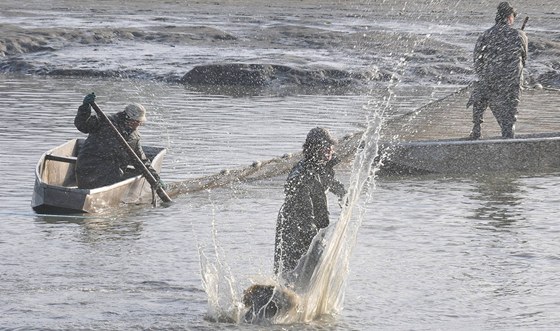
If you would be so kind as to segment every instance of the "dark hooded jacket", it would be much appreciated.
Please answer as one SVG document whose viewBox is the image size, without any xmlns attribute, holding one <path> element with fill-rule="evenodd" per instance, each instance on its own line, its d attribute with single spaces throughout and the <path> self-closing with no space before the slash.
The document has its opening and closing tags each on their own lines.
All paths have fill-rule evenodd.
<svg viewBox="0 0 560 331">
<path fill-rule="evenodd" d="M 129 177 L 140 174 L 142 170 L 133 168 L 134 161 L 118 140 L 112 128 L 96 116 L 92 114 L 90 105 L 80 105 L 74 123 L 78 130 L 89 135 L 79 152 L 76 165 L 76 172 L 78 187 L 90 189 L 112 184 Z M 140 135 L 138 130 L 129 130 L 125 124 L 126 116 L 123 111 L 109 116 L 110 120 L 153 175 L 159 181 L 159 176 L 151 165 L 140 144 Z"/>
<path fill-rule="evenodd" d="M 326 192 L 330 191 L 341 198 L 347 193 L 342 183 L 335 179 L 335 173 L 333 167 L 338 161 L 334 158 L 325 165 L 318 164 L 309 159 L 305 159 L 296 164 L 289 174 L 285 187 L 285 201 L 279 213 L 276 228 L 274 267 L 275 274 L 295 269 L 299 260 L 307 251 L 313 239 L 320 229 L 327 227 L 330 222 Z"/>
</svg>

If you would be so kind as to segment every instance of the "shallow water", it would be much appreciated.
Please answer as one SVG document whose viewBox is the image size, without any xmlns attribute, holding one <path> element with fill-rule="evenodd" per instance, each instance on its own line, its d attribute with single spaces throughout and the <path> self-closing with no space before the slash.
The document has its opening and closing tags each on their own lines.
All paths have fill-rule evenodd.
<svg viewBox="0 0 560 331">
<path fill-rule="evenodd" d="M 0 199 L 3 231 L 0 236 L 2 312 L 0 325 L 7 328 L 40 329 L 128 329 L 132 328 L 197 329 L 243 329 L 247 327 L 207 321 L 207 298 L 201 284 L 198 248 L 213 252 L 212 223 L 224 262 L 231 270 L 239 294 L 254 279 L 271 276 L 275 219 L 283 197 L 283 176 L 175 197 L 175 202 L 168 207 L 133 206 L 95 216 L 67 217 L 35 215 L 30 208 L 34 165 L 43 151 L 78 135 L 70 123 L 83 94 L 73 90 L 76 80 L 8 78 L 3 81 L 3 119 Z M 504 174 L 475 177 L 428 176 L 411 178 L 379 178 L 372 192 L 373 200 L 368 204 L 351 259 L 343 310 L 336 316 L 323 318 L 301 329 L 432 329 L 436 328 L 473 329 L 549 328 L 560 323 L 557 281 L 560 266 L 557 215 L 559 174 Z M 150 122 L 142 128 L 144 143 L 163 144 L 170 149 L 164 163 L 163 179 L 173 181 L 214 173 L 227 166 L 239 166 L 298 150 L 307 130 L 317 124 L 328 125 L 338 136 L 360 129 L 358 108 L 362 98 L 312 96 L 251 98 L 201 95 L 177 87 L 145 84 L 141 88 L 159 97 L 142 99 L 154 109 Z M 110 92 L 113 84 L 132 94 L 135 84 L 98 81 L 75 89 L 104 88 Z M 116 94 L 98 103 L 108 111 L 123 101 Z M 314 113 L 329 110 L 329 116 L 317 123 Z M 340 170 L 341 179 L 348 184 L 348 166 Z M 335 201 L 331 205 L 334 221 L 340 211 Z M 293 108 L 295 103 L 313 111 L 305 112 Z M 180 114 L 187 99 L 189 116 Z"/>
<path fill-rule="evenodd" d="M 84 95 L 95 90 L 101 108 L 111 114 L 135 100 L 148 106 L 148 122 L 141 130 L 144 143 L 168 147 L 161 177 L 169 183 L 194 178 L 299 151 L 309 128 L 326 125 L 337 137 L 363 130 L 367 106 L 383 108 L 389 95 L 386 85 L 371 85 L 366 93 L 319 93 L 281 86 L 268 91 L 196 89 L 161 82 L 163 77 L 180 76 L 193 65 L 210 61 L 268 61 L 298 65 L 308 63 L 354 68 L 372 64 L 401 73 L 403 81 L 392 91 L 387 118 L 412 111 L 461 87 L 439 79 L 439 67 L 469 68 L 471 44 L 493 16 L 486 13 L 496 5 L 488 1 L 474 3 L 431 1 L 410 3 L 401 1 L 357 2 L 334 6 L 308 0 L 256 6 L 244 1 L 236 6 L 200 1 L 198 6 L 168 2 L 158 7 L 147 1 L 126 2 L 105 1 L 89 6 L 71 1 L 57 1 L 42 9 L 34 2 L 7 1 L 4 23 L 43 28 L 61 28 L 72 35 L 79 26 L 131 27 L 140 30 L 165 25 L 218 28 L 241 37 L 234 47 L 211 47 L 205 32 L 181 40 L 172 48 L 173 33 L 156 42 L 138 41 L 102 45 L 93 53 L 84 53 L 91 47 L 58 31 L 54 35 L 66 48 L 21 55 L 20 59 L 42 70 L 53 67 L 79 67 L 94 71 L 139 69 L 153 79 L 106 79 L 0 74 L 0 218 L 0 329 L 106 329 L 281 330 L 288 329 L 321 330 L 429 330 L 440 329 L 475 330 L 553 329 L 560 324 L 560 253 L 557 196 L 560 173 L 510 173 L 460 177 L 448 176 L 388 177 L 376 178 L 350 261 L 342 311 L 307 324 L 261 327 L 214 322 L 208 310 L 208 297 L 202 286 L 199 248 L 210 254 L 217 249 L 223 270 L 229 270 L 237 295 L 254 280 L 271 276 L 276 216 L 283 199 L 284 175 L 249 183 L 234 182 L 226 187 L 181 195 L 170 206 L 129 206 L 99 214 L 68 217 L 37 215 L 30 208 L 36 162 L 43 152 L 71 138 L 83 137 L 72 125 L 74 114 Z M 530 14 L 534 35 L 557 40 L 557 3 L 544 0 L 525 10 Z M 555 43 L 536 56 L 533 71 L 549 70 Z M 357 39 L 366 29 L 389 32 L 367 42 Z M 343 183 L 349 183 L 351 168 L 345 164 L 338 170 Z M 392 32 L 413 33 L 400 43 L 391 43 Z M 471 73 L 465 72 L 449 78 L 448 82 L 464 82 Z M 341 209 L 334 199 L 331 204 L 332 221 L 337 219 Z M 259 38 L 257 26 L 274 27 Z M 471 15 L 446 15 L 467 10 Z M 410 50 L 421 50 L 415 59 Z"/>
</svg>

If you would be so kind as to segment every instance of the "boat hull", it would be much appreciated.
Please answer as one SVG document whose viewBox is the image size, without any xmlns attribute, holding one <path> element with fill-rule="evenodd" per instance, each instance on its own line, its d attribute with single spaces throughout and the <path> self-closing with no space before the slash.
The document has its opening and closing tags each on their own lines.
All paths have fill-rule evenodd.
<svg viewBox="0 0 560 331">
<path fill-rule="evenodd" d="M 405 142 L 394 144 L 386 144 L 383 148 L 383 163 L 382 170 L 386 173 L 410 174 L 427 173 L 470 174 L 498 172 L 531 171 L 536 172 L 554 169 L 560 169 L 560 133 L 543 133 L 523 136 L 513 139 L 463 140 L 442 140 Z"/>
</svg>

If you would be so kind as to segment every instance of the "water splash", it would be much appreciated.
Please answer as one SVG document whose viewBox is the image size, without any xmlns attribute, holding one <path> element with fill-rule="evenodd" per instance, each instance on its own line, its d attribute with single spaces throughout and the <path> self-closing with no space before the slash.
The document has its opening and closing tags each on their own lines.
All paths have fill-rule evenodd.
<svg viewBox="0 0 560 331">
<path fill-rule="evenodd" d="M 309 322 L 323 315 L 336 313 L 342 309 L 345 290 L 345 285 L 349 269 L 349 263 L 351 252 L 355 245 L 358 229 L 360 228 L 364 209 L 360 207 L 361 196 L 368 191 L 367 186 L 373 183 L 372 177 L 375 173 L 374 162 L 378 154 L 378 144 L 382 119 L 377 113 L 370 120 L 362 138 L 363 147 L 354 160 L 347 199 L 347 204 L 343 209 L 338 221 L 334 224 L 334 228 L 330 236 L 326 241 L 326 245 L 309 283 L 306 293 L 302 293 L 302 304 L 295 319 L 299 322 Z M 357 217 L 353 217 L 353 211 L 356 206 L 360 212 Z"/>
<path fill-rule="evenodd" d="M 199 244 L 199 253 L 201 269 L 201 274 L 203 287 L 208 297 L 208 307 L 207 318 L 217 322 L 234 323 L 239 321 L 241 312 L 240 300 L 236 286 L 237 283 L 226 260 L 221 247 L 217 239 L 217 233 L 215 221 L 215 217 L 213 217 L 212 226 L 212 238 L 215 261 L 210 261 L 203 248 Z"/>
<path fill-rule="evenodd" d="M 348 275 L 350 258 L 365 211 L 364 205 L 371 199 L 371 188 L 375 183 L 375 175 L 380 165 L 378 160 L 380 136 L 385 112 L 389 108 L 394 95 L 393 91 L 398 81 L 394 76 L 387 95 L 380 104 L 373 101 L 364 108 L 369 112 L 366 120 L 367 126 L 363 132 L 354 158 L 346 202 L 342 210 L 338 221 L 322 231 L 314 240 L 308 252 L 299 263 L 304 272 L 298 272 L 296 278 L 289 281 L 280 277 L 276 279 L 269 278 L 256 283 L 265 286 L 275 286 L 274 293 L 287 292 L 296 297 L 292 302 L 294 307 L 285 310 L 264 322 L 276 324 L 308 323 L 324 316 L 337 314 L 343 307 L 346 280 Z M 216 237 L 216 230 L 213 225 L 214 248 L 216 256 L 216 263 L 210 262 L 202 250 L 200 252 L 203 283 L 209 299 L 209 314 L 214 321 L 239 322 L 243 320 L 244 308 L 236 288 L 236 282 L 229 268 L 220 257 L 220 249 Z M 288 289 L 287 283 L 291 284 Z"/>
<path fill-rule="evenodd" d="M 289 309 L 283 314 L 278 314 L 268 322 L 280 324 L 305 323 L 315 320 L 323 315 L 332 315 L 341 310 L 344 298 L 344 289 L 349 268 L 349 262 L 352 250 L 355 245 L 357 233 L 363 218 L 363 209 L 360 205 L 368 201 L 361 198 L 368 192 L 368 187 L 374 183 L 373 177 L 375 173 L 375 159 L 378 154 L 378 144 L 382 120 L 382 112 L 374 112 L 368 122 L 367 128 L 362 135 L 359 151 L 354 158 L 346 205 L 342 209 L 340 219 L 314 240 L 321 241 L 325 244 L 322 254 L 318 255 L 318 262 L 312 264 L 313 268 L 311 275 L 306 275 L 305 281 L 299 279 L 295 294 L 297 296 L 295 309 Z M 219 244 L 216 239 L 216 229 L 213 223 L 213 237 L 215 262 L 209 260 L 201 247 L 199 251 L 201 262 L 201 271 L 204 288 L 208 296 L 209 308 L 208 314 L 212 320 L 228 322 L 238 322 L 242 320 L 243 310 L 239 293 L 236 289 L 237 284 L 227 263 L 223 260 Z M 264 285 L 274 285 L 278 291 L 286 290 L 283 279 L 276 280 L 268 279 L 258 283 Z M 353 212 L 356 207 L 360 212 L 356 218 Z M 307 256 L 315 253 L 311 249 Z"/>
<path fill-rule="evenodd" d="M 393 91 L 399 80 L 393 75 L 388 90 L 388 95 L 381 104 L 371 103 L 365 107 L 369 112 L 367 119 L 367 125 L 362 135 L 353 163 L 346 203 L 342 210 L 338 221 L 316 237 L 309 251 L 304 258 L 317 253 L 312 250 L 319 244 L 315 240 L 321 240 L 325 245 L 316 265 L 310 278 L 305 280 L 305 286 L 296 283 L 296 290 L 300 297 L 299 306 L 294 314 L 277 318 L 277 322 L 288 323 L 307 323 L 326 315 L 332 315 L 338 313 L 343 307 L 346 282 L 349 270 L 349 264 L 352 251 L 356 244 L 357 234 L 362 222 L 365 210 L 364 205 L 370 201 L 376 173 L 379 169 L 379 145 L 385 113 L 390 106 L 394 95 Z M 356 216 L 355 210 L 359 211 Z M 404 61 L 401 66 L 405 65 Z"/>
</svg>

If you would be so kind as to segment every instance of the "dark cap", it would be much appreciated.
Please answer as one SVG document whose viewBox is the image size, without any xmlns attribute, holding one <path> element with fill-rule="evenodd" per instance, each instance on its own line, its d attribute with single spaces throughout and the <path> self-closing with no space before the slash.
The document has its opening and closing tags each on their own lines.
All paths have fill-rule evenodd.
<svg viewBox="0 0 560 331">
<path fill-rule="evenodd" d="M 514 17 L 517 16 L 517 12 L 515 8 L 510 5 L 509 2 L 502 2 L 498 5 L 497 9 L 496 18 L 496 22 L 499 22 L 503 20 L 513 13 Z"/>
</svg>

